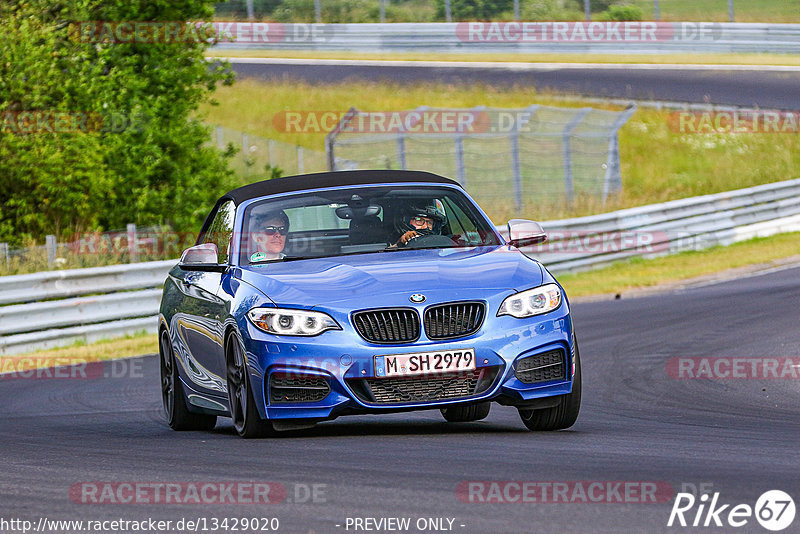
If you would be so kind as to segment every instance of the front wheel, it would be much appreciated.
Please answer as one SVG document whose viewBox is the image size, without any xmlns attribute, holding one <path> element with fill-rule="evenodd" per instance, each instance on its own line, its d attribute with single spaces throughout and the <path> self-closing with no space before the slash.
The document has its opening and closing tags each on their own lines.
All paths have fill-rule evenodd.
<svg viewBox="0 0 800 534">
<path fill-rule="evenodd" d="M 161 331 L 159 343 L 162 402 L 168 425 L 175 431 L 200 430 L 212 430 L 216 424 L 217 417 L 213 415 L 191 413 L 188 409 L 182 384 L 178 373 L 170 339 L 167 329 Z"/>
<path fill-rule="evenodd" d="M 227 372 L 227 384 L 231 415 L 237 434 L 244 438 L 258 438 L 270 436 L 275 433 L 273 426 L 269 421 L 261 419 L 255 404 L 247 365 L 242 344 L 234 334 L 228 337 L 226 350 Z"/>
<path fill-rule="evenodd" d="M 456 406 L 440 409 L 442 416 L 449 422 L 468 422 L 481 420 L 487 417 L 490 411 L 491 406 L 491 402 L 484 402 L 468 405 Z"/>
<path fill-rule="evenodd" d="M 553 407 L 531 410 L 520 409 L 519 413 L 523 422 L 530 431 L 549 431 L 565 429 L 571 427 L 576 421 L 580 410 L 582 386 L 579 350 L 576 339 L 575 346 L 575 373 L 571 393 L 560 396 L 559 403 Z"/>
</svg>

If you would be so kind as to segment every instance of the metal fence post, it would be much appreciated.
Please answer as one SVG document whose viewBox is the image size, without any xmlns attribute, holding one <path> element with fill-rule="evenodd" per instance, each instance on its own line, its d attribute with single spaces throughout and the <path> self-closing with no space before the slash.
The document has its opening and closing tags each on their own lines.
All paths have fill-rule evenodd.
<svg viewBox="0 0 800 534">
<path fill-rule="evenodd" d="M 517 212 L 522 211 L 522 187 L 521 172 L 519 156 L 519 132 L 513 132 L 510 137 L 511 154 L 512 162 L 512 179 L 515 204 L 515 208 Z"/>
<path fill-rule="evenodd" d="M 402 170 L 407 170 L 406 161 L 405 136 L 402 135 L 402 134 L 397 136 L 397 154 L 399 165 Z"/>
<path fill-rule="evenodd" d="M 303 174 L 304 172 L 304 166 L 303 149 L 301 146 L 297 146 L 297 162 L 298 174 Z"/>
<path fill-rule="evenodd" d="M 269 164 L 271 167 L 275 167 L 274 160 L 274 141 L 270 139 L 268 142 L 268 152 Z"/>
<path fill-rule="evenodd" d="M 0 258 L 3 258 L 3 262 L 7 270 L 10 269 L 10 258 L 9 247 L 8 243 L 2 242 L 4 243 L 0 243 Z"/>
<path fill-rule="evenodd" d="M 519 136 L 523 126 L 529 122 L 540 106 L 538 105 L 532 105 L 527 108 L 528 114 L 524 117 L 517 116 L 514 120 L 513 130 L 509 138 L 511 150 L 512 176 L 512 180 L 515 204 L 515 208 L 517 212 L 521 211 L 523 206 L 523 198 L 521 168 L 519 150 Z"/>
<path fill-rule="evenodd" d="M 514 20 L 516 21 L 520 21 L 520 4 L 519 0 L 514 0 L 513 2 L 514 14 Z"/>
<path fill-rule="evenodd" d="M 452 22 L 452 17 L 451 4 L 450 0 L 444 0 L 446 22 Z"/>
<path fill-rule="evenodd" d="M 130 263 L 134 263 L 138 260 L 137 239 L 137 233 L 136 224 L 130 222 L 127 226 L 127 236 L 129 253 L 130 259 Z"/>
<path fill-rule="evenodd" d="M 591 21 L 591 11 L 590 0 L 584 0 L 584 4 L 585 18 L 586 22 Z"/>
<path fill-rule="evenodd" d="M 380 23 L 384 23 L 386 22 L 385 17 L 385 0 L 379 0 L 379 21 Z"/>
<path fill-rule="evenodd" d="M 215 128 L 216 132 L 217 142 L 217 146 L 220 150 L 224 149 L 223 134 L 223 129 L 220 125 Z"/>
<path fill-rule="evenodd" d="M 466 187 L 466 177 L 464 159 L 463 135 L 457 135 L 454 140 L 455 146 L 456 158 L 457 180 L 463 187 Z"/>
<path fill-rule="evenodd" d="M 606 164 L 606 171 L 604 180 L 602 201 L 604 205 L 609 194 L 622 190 L 619 148 L 619 139 L 618 134 L 619 130 L 629 119 L 634 112 L 638 109 L 635 104 L 627 107 L 611 126 L 611 136 L 609 141 L 608 156 Z"/>
<path fill-rule="evenodd" d="M 252 20 L 251 21 L 255 19 L 254 12 L 254 0 L 247 0 L 246 3 L 246 8 L 248 20 Z"/>
<path fill-rule="evenodd" d="M 46 248 L 48 267 L 52 269 L 54 267 L 57 251 L 57 246 L 56 237 L 53 235 L 46 235 Z"/>
<path fill-rule="evenodd" d="M 321 0 L 314 0 L 315 15 L 315 19 L 316 23 L 320 23 L 322 22 L 321 9 Z"/>
<path fill-rule="evenodd" d="M 336 139 L 339 134 L 359 112 L 355 107 L 351 107 L 333 129 L 325 136 L 325 149 L 328 168 L 329 171 L 336 171 L 335 143 Z"/>
<path fill-rule="evenodd" d="M 582 108 L 569 122 L 565 127 L 562 133 L 563 159 L 564 171 L 564 180 L 565 194 L 567 202 L 571 204 L 573 196 L 574 190 L 572 167 L 572 155 L 571 138 L 574 130 L 580 123 L 592 108 Z"/>
<path fill-rule="evenodd" d="M 661 20 L 660 19 L 660 7 L 659 0 L 654 0 L 654 19 L 657 21 Z"/>
<path fill-rule="evenodd" d="M 735 22 L 734 9 L 734 0 L 728 0 L 729 19 L 731 23 Z"/>
</svg>

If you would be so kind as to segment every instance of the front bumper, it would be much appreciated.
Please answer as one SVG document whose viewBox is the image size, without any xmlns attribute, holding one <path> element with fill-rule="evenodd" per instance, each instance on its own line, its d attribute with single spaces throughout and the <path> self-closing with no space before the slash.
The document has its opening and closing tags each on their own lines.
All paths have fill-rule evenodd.
<svg viewBox="0 0 800 534">
<path fill-rule="evenodd" d="M 344 329 L 339 331 L 329 331 L 312 338 L 277 336 L 266 334 L 247 323 L 244 337 L 256 404 L 262 416 L 272 420 L 324 420 L 350 414 L 384 413 L 441 408 L 454 404 L 493 401 L 508 405 L 523 406 L 542 398 L 571 393 L 574 355 L 573 329 L 567 301 L 560 308 L 542 316 L 519 320 L 509 316 L 487 318 L 480 330 L 476 334 L 445 342 L 428 340 L 424 335 L 414 343 L 387 345 L 369 344 L 357 335 L 351 325 L 338 318 Z M 474 349 L 477 367 L 473 390 L 454 380 L 440 380 L 454 375 L 423 376 L 401 379 L 412 382 L 382 388 L 380 399 L 371 386 L 375 380 L 397 380 L 376 377 L 375 356 L 407 353 L 448 351 L 465 348 Z M 270 379 L 272 375 L 307 379 L 306 383 L 325 381 L 328 389 L 324 397 L 310 402 L 278 401 L 270 393 Z M 556 350 L 562 350 L 564 373 L 554 379 L 545 379 L 530 383 L 520 380 L 515 372 L 519 360 Z M 415 398 L 413 392 L 427 388 L 445 393 L 422 400 Z M 388 396 L 397 392 L 395 401 Z"/>
</svg>

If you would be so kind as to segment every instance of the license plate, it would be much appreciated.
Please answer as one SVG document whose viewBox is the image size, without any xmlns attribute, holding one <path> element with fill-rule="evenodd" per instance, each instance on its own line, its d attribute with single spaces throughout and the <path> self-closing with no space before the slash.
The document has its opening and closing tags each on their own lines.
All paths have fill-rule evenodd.
<svg viewBox="0 0 800 534">
<path fill-rule="evenodd" d="M 417 375 L 436 374 L 460 371 L 476 370 L 474 348 L 429 352 L 375 356 L 376 377 L 412 376 Z"/>
</svg>

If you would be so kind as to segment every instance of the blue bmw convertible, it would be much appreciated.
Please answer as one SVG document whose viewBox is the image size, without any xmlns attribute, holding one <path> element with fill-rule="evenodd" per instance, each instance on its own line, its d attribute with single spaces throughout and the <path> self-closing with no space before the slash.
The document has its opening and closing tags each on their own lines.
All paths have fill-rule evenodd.
<svg viewBox="0 0 800 534">
<path fill-rule="evenodd" d="M 162 399 L 169 426 L 176 430 L 211 430 L 220 416 L 232 418 L 236 432 L 243 437 L 262 437 L 351 414 L 376 414 L 437 408 L 449 422 L 475 421 L 487 417 L 492 402 L 516 407 L 524 424 L 531 430 L 556 430 L 572 427 L 579 413 L 581 397 L 580 359 L 567 299 L 562 287 L 541 264 L 518 250 L 547 239 L 539 223 L 518 219 L 510 220 L 505 238 L 457 182 L 427 172 L 379 170 L 333 172 L 277 178 L 241 187 L 223 195 L 205 220 L 196 245 L 186 250 L 165 281 L 160 310 L 160 358 Z"/>
</svg>

